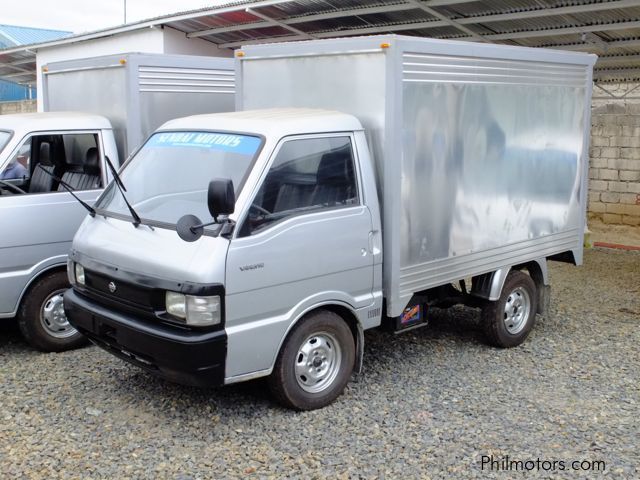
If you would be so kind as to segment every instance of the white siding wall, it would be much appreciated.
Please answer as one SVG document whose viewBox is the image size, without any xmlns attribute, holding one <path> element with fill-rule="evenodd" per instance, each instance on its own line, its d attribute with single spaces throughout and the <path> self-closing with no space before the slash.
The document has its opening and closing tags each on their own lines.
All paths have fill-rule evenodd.
<svg viewBox="0 0 640 480">
<path fill-rule="evenodd" d="M 186 34 L 177 30 L 165 27 L 163 31 L 164 48 L 163 52 L 169 54 L 179 54 L 224 57 L 233 57 L 233 50 L 229 49 L 220 49 L 214 44 L 205 40 L 195 38 L 191 39 L 186 37 Z"/>
</svg>

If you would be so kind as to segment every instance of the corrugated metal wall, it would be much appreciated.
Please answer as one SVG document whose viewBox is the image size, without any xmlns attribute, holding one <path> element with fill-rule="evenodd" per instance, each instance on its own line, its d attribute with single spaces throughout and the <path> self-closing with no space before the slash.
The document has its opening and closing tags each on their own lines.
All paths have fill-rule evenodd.
<svg viewBox="0 0 640 480">
<path fill-rule="evenodd" d="M 31 99 L 35 99 L 37 95 L 35 87 L 31 87 L 16 84 L 11 82 L 0 80 L 0 102 L 7 101 L 15 101 Z"/>
</svg>

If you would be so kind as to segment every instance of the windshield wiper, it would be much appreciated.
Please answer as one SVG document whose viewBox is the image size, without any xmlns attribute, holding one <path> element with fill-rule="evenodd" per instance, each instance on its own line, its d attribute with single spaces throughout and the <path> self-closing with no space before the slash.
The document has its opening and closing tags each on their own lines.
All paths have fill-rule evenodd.
<svg viewBox="0 0 640 480">
<path fill-rule="evenodd" d="M 116 170 L 109 158 L 105 155 L 105 160 L 114 178 L 114 181 L 120 192 L 130 212 L 133 219 L 134 219 L 133 224 L 136 229 L 141 223 L 141 218 L 134 209 L 129 202 L 124 192 L 127 191 Z"/>
<path fill-rule="evenodd" d="M 96 210 L 78 197 L 78 196 L 73 193 L 74 189 L 60 178 L 54 174 L 45 169 L 39 162 L 37 166 L 38 167 L 57 182 L 71 194 L 89 213 L 92 218 L 96 215 Z"/>
</svg>

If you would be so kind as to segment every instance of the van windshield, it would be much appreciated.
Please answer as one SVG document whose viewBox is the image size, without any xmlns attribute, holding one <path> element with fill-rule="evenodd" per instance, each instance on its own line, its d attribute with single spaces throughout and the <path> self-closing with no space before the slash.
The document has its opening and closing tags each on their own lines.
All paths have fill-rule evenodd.
<svg viewBox="0 0 640 480">
<path fill-rule="evenodd" d="M 11 137 L 11 133 L 6 131 L 1 131 L 0 129 L 0 152 L 2 151 L 8 142 Z"/>
<path fill-rule="evenodd" d="M 203 221 L 210 219 L 207 203 L 208 183 L 215 178 L 232 179 L 237 196 L 251 165 L 263 142 L 259 137 L 240 134 L 213 132 L 161 132 L 153 135 L 127 164 L 119 175 L 126 189 L 127 198 L 144 222 L 175 225 L 180 218 L 187 214 L 197 215 Z M 98 210 L 130 217 L 130 212 L 115 183 L 111 183 L 95 205 Z"/>
</svg>

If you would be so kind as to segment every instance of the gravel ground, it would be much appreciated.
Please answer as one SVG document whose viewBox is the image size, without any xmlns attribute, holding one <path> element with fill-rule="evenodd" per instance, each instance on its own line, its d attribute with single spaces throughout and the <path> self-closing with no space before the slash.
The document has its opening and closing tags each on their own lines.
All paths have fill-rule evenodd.
<svg viewBox="0 0 640 480">
<path fill-rule="evenodd" d="M 484 346 L 475 310 L 459 308 L 436 317 L 431 327 L 397 336 L 368 332 L 364 373 L 335 404 L 316 412 L 294 413 L 273 405 L 262 380 L 224 388 L 202 390 L 172 385 L 128 365 L 94 347 L 61 354 L 39 354 L 27 348 L 13 325 L 0 332 L 0 473 L 1 478 L 151 478 L 185 479 L 216 478 L 516 478 L 516 472 L 481 470 L 482 455 L 519 460 L 600 460 L 606 462 L 605 473 L 533 470 L 525 478 L 640 478 L 640 359 L 637 352 L 640 339 L 640 254 L 596 249 L 587 253 L 584 267 L 552 264 L 553 318 L 539 322 L 526 343 L 517 349 L 499 350 Z"/>
</svg>

